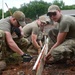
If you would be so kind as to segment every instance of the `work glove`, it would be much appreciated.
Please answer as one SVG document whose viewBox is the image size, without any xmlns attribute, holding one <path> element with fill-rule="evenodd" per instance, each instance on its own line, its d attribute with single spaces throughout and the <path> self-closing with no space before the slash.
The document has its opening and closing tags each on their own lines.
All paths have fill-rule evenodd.
<svg viewBox="0 0 75 75">
<path fill-rule="evenodd" d="M 24 54 L 22 55 L 23 61 L 24 62 L 30 62 L 31 61 L 33 57 L 28 54 Z"/>
<path fill-rule="evenodd" d="M 38 49 L 38 53 L 39 55 L 43 47 L 39 47 Z"/>
<path fill-rule="evenodd" d="M 41 50 L 41 48 L 38 49 L 38 54 L 40 54 Z"/>
</svg>

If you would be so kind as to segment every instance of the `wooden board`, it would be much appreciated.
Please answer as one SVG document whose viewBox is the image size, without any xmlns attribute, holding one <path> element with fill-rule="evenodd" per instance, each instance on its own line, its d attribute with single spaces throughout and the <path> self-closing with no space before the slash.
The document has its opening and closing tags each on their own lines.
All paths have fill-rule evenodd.
<svg viewBox="0 0 75 75">
<path fill-rule="evenodd" d="M 34 75 L 42 75 L 42 73 L 44 66 L 45 62 L 44 61 L 44 56 L 47 54 L 48 50 L 48 38 L 47 38 L 43 47 L 35 63 L 32 70 L 33 70 Z"/>
</svg>

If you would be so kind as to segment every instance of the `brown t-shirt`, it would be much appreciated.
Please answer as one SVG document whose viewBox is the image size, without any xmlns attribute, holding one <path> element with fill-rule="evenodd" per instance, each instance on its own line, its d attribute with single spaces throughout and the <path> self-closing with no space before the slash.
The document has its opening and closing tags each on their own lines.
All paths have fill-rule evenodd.
<svg viewBox="0 0 75 75">
<path fill-rule="evenodd" d="M 10 17 L 6 17 L 8 18 L 1 19 L 0 22 L 0 30 L 11 32 L 11 28 L 10 19 L 9 21 Z"/>
<path fill-rule="evenodd" d="M 41 33 L 40 28 L 40 26 L 39 28 L 36 22 L 37 21 L 32 21 L 34 22 L 30 23 L 23 27 L 24 36 L 26 37 L 26 38 L 31 36 L 32 33 L 37 35 L 37 39 L 40 40 L 42 38 L 39 38 Z M 41 36 L 42 36 L 42 35 L 41 34 Z"/>
<path fill-rule="evenodd" d="M 60 19 L 58 26 L 59 24 L 58 28 L 59 26 L 59 31 L 60 33 L 64 32 L 68 32 L 67 37 L 68 38 L 75 38 L 75 17 L 64 15 L 62 15 L 61 20 Z"/>
</svg>

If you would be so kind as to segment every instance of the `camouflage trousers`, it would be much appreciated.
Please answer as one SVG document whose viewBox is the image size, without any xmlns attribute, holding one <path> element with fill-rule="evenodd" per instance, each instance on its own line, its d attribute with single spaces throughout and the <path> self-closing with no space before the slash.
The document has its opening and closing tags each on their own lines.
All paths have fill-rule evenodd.
<svg viewBox="0 0 75 75">
<path fill-rule="evenodd" d="M 59 60 L 65 58 L 72 58 L 75 54 L 75 39 L 66 39 L 64 42 L 52 50 L 51 55 L 56 59 L 54 60 Z M 53 45 L 56 41 L 56 39 L 58 32 L 58 30 L 54 29 L 49 31 L 49 37 L 51 41 L 52 39 Z"/>
<path fill-rule="evenodd" d="M 20 38 L 15 38 L 14 40 L 19 47 L 20 48 L 24 51 L 26 51 L 26 50 L 30 44 L 29 40 L 28 39 L 23 37 L 23 38 L 18 39 Z"/>
<path fill-rule="evenodd" d="M 12 55 L 10 54 L 14 53 L 9 47 L 7 43 L 5 38 L 5 34 L 3 30 L 0 30 L 0 57 L 1 59 L 5 59 L 5 58 L 10 56 L 8 55 Z M 17 38 L 12 39 L 14 40 L 19 47 L 20 48 L 24 51 L 26 51 L 27 46 L 29 45 L 29 41 L 25 38 L 19 38 L 21 39 Z"/>
<path fill-rule="evenodd" d="M 23 52 L 24 50 L 25 54 L 26 52 L 32 54 L 36 54 L 37 52 L 37 50 L 34 46 L 29 40 L 30 39 L 24 38 L 20 38 L 22 39 L 14 39 L 14 40 L 17 44 L 19 47 L 20 48 L 21 48 Z"/>
<path fill-rule="evenodd" d="M 0 53 L 2 56 L 3 57 L 0 56 L 2 59 L 6 59 L 7 56 L 7 58 L 14 53 L 13 50 L 11 50 L 7 43 L 5 38 L 5 34 L 4 31 L 0 30 L 0 49 L 1 53 Z M 15 39 L 14 37 L 13 39 L 18 46 L 22 51 L 27 52 L 27 49 L 31 47 L 29 46 L 33 47 L 31 43 L 28 39 L 23 37 L 21 38 L 15 37 L 14 35 Z"/>
<path fill-rule="evenodd" d="M 0 59 L 4 57 L 2 56 L 5 56 L 4 52 L 6 51 L 6 46 L 5 35 L 4 31 L 0 30 Z"/>
</svg>

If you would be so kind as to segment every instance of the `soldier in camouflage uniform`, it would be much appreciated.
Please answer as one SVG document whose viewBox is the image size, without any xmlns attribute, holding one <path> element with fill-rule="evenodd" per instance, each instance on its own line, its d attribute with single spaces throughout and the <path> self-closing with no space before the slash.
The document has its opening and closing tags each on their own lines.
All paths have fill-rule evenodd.
<svg viewBox="0 0 75 75">
<path fill-rule="evenodd" d="M 56 5 L 52 5 L 48 8 L 48 12 L 47 15 L 54 21 L 58 23 L 57 26 L 57 28 L 54 28 L 49 31 L 49 35 L 50 39 L 54 42 L 54 44 L 49 51 L 45 58 L 46 63 L 49 59 L 49 63 L 54 63 L 61 60 L 64 60 L 72 58 L 75 54 L 75 17 L 64 15 L 61 14 L 61 12 L 60 8 Z"/>
<path fill-rule="evenodd" d="M 41 40 L 43 36 L 42 37 L 42 33 L 45 25 L 46 27 L 47 23 L 47 20 L 44 16 L 40 16 L 39 19 L 36 20 L 31 23 L 28 24 L 23 27 L 24 37 L 27 38 L 27 39 L 31 45 L 32 42 L 32 44 L 35 48 L 36 49 L 38 50 L 38 54 L 39 54 L 42 47 L 42 43 Z"/>
<path fill-rule="evenodd" d="M 18 46 L 15 42 L 12 37 L 12 32 L 15 32 L 19 37 L 20 38 L 23 36 L 22 27 L 23 26 L 25 25 L 25 17 L 24 13 L 23 13 L 20 11 L 15 11 L 12 16 L 5 18 L 0 20 L 0 50 L 2 53 L 2 58 L 7 57 L 5 55 L 7 54 L 5 53 L 7 50 L 7 46 L 11 49 L 9 50 L 13 50 L 12 51 L 17 53 L 22 57 L 24 62 L 28 62 L 33 58 L 29 55 L 24 53 Z M 23 38 L 22 37 L 22 39 L 23 39 Z M 25 58 L 25 56 L 26 56 L 26 57 Z"/>
</svg>

